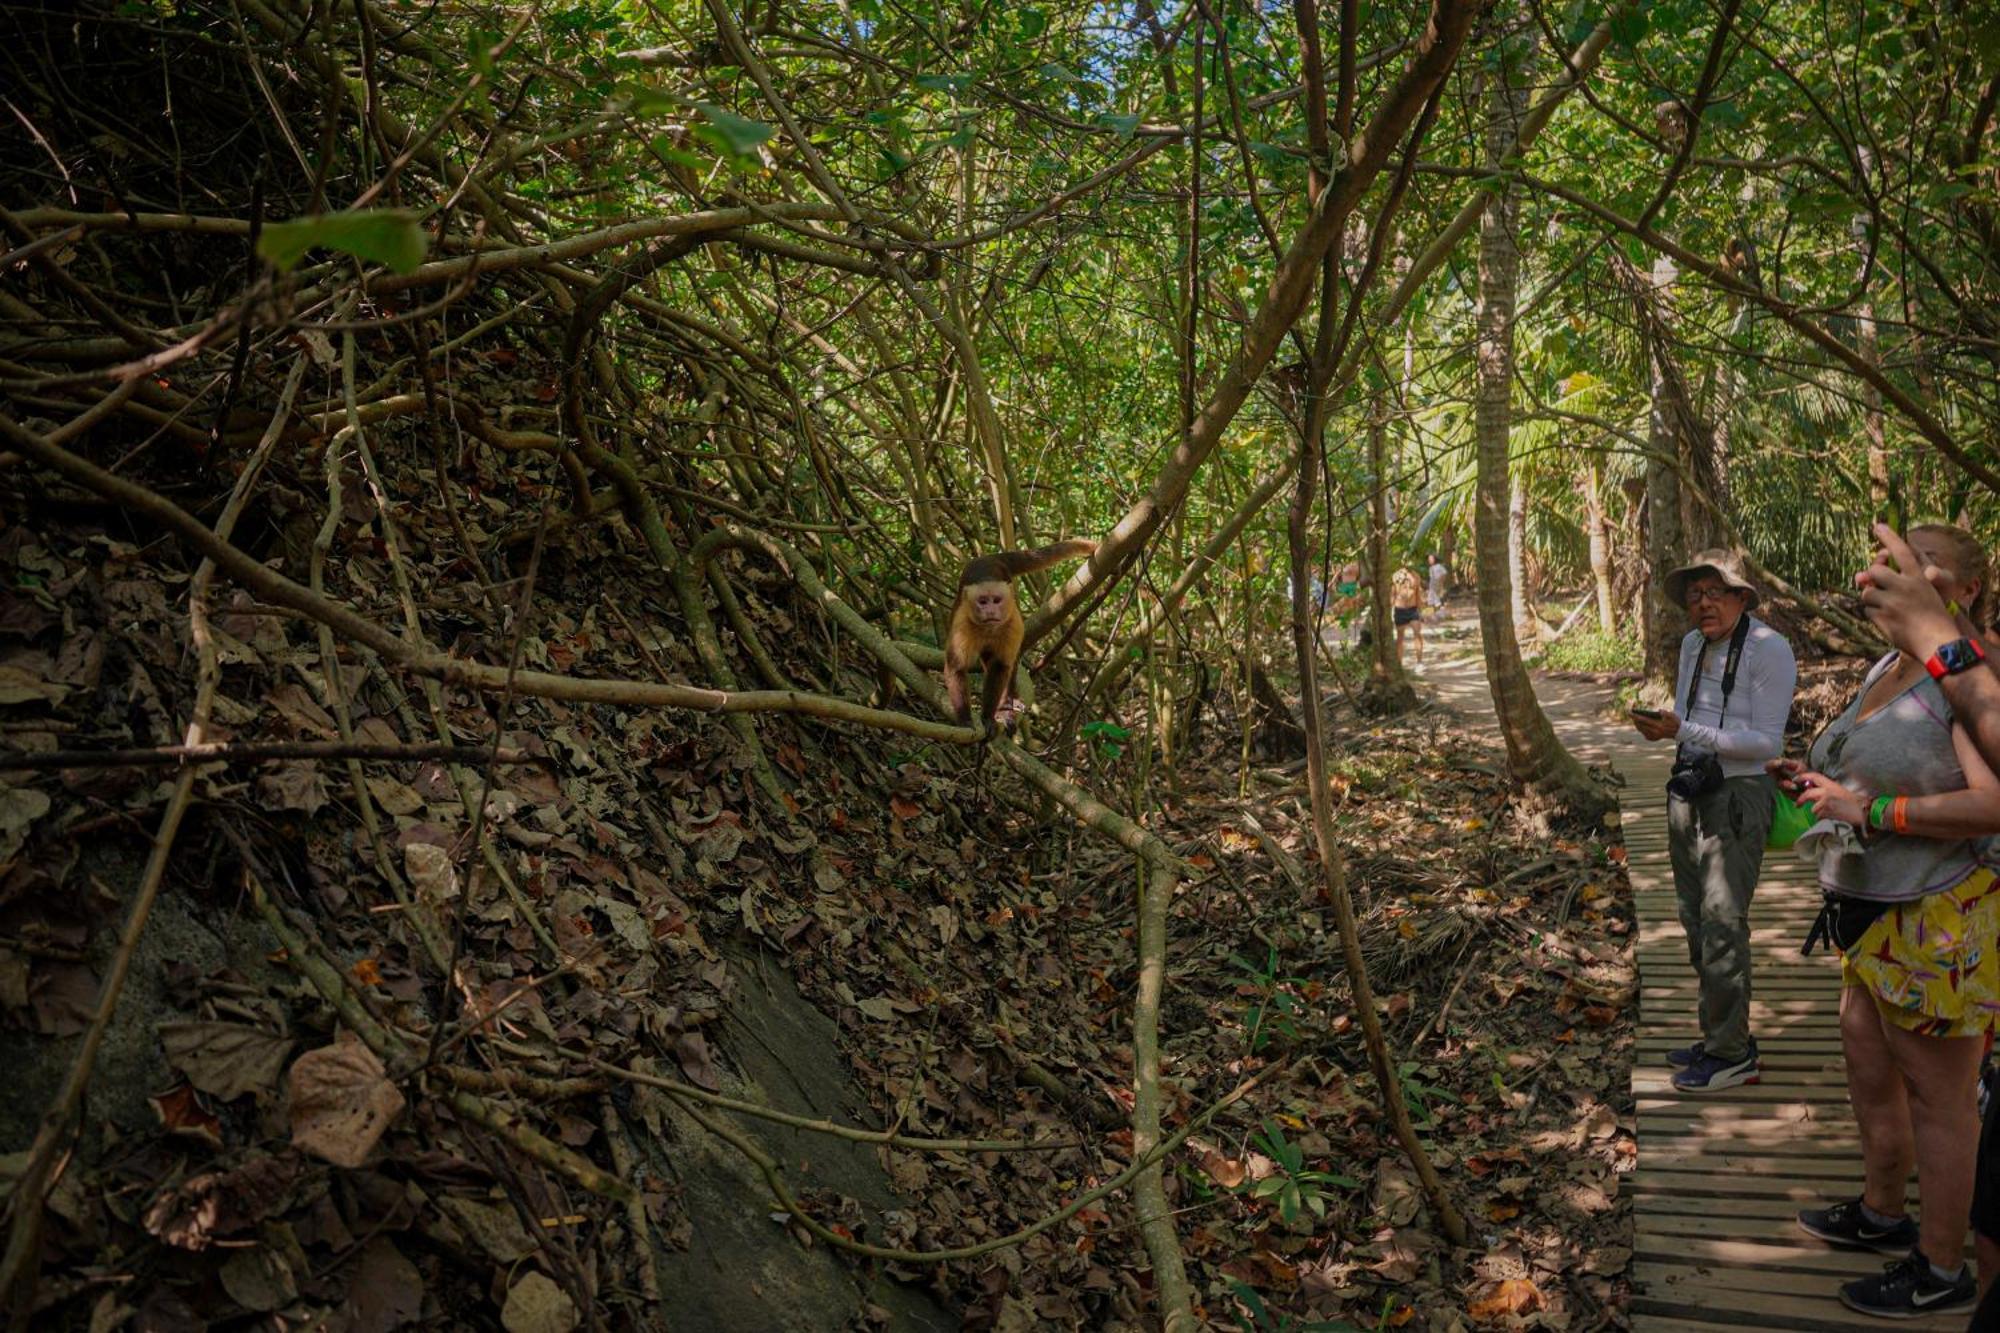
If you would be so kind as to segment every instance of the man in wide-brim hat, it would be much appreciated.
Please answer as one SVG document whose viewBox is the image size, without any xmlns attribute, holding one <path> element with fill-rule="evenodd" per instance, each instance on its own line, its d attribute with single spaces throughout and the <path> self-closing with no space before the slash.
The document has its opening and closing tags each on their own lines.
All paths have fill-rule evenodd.
<svg viewBox="0 0 2000 1333">
<path fill-rule="evenodd" d="M 1742 559 L 1738 553 L 1724 548 L 1712 548 L 1700 552 L 1692 562 L 1670 571 L 1662 581 L 1667 597 L 1677 605 L 1687 606 L 1687 591 L 1690 581 L 1701 575 L 1713 575 L 1722 585 L 1743 593 L 1745 610 L 1755 609 L 1760 600 L 1758 590 L 1746 575 Z"/>
<path fill-rule="evenodd" d="M 1676 1089 L 1697 1094 L 1759 1081 L 1757 1045 L 1750 1031 L 1751 959 L 1748 914 L 1771 824 L 1776 792 L 1764 762 L 1780 755 L 1797 676 L 1794 654 L 1781 633 L 1749 614 L 1760 600 L 1737 552 L 1719 548 L 1701 551 L 1692 561 L 1664 575 L 1666 595 L 1686 608 L 1692 628 L 1682 642 L 1675 691 L 1678 711 L 1632 710 L 1633 724 L 1647 740 L 1674 740 L 1678 746 L 1669 791 L 1669 841 L 1679 914 L 1700 988 L 1700 1039 L 1668 1053 Z"/>
</svg>

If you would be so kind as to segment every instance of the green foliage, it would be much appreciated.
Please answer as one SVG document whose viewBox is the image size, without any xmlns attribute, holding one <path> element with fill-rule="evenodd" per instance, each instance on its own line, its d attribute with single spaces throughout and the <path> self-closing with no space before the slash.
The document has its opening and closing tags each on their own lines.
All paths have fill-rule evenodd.
<svg viewBox="0 0 2000 1333">
<path fill-rule="evenodd" d="M 1266 960 L 1259 965 L 1240 955 L 1230 955 L 1229 963 L 1245 974 L 1245 985 L 1253 991 L 1243 1019 L 1245 1049 L 1250 1055 L 1260 1052 L 1276 1038 L 1288 1046 L 1296 1045 L 1299 1037 L 1297 1017 L 1303 1010 L 1294 988 L 1304 984 L 1303 978 L 1279 976 L 1278 950 L 1270 945 Z"/>
<path fill-rule="evenodd" d="M 1304 1164 L 1303 1150 L 1285 1136 L 1283 1129 L 1275 1119 L 1265 1119 L 1260 1132 L 1253 1136 L 1253 1142 L 1273 1163 L 1276 1169 L 1260 1180 L 1246 1181 L 1237 1189 L 1248 1198 L 1271 1202 L 1285 1223 L 1295 1222 L 1307 1209 L 1318 1219 L 1326 1216 L 1326 1189 L 1356 1190 L 1358 1182 L 1342 1174 L 1309 1169 Z"/>
<path fill-rule="evenodd" d="M 1629 632 L 1606 633 L 1596 626 L 1574 629 L 1547 647 L 1542 653 L 1538 665 L 1549 670 L 1600 673 L 1636 671 L 1643 667 L 1643 650 L 1635 635 Z"/>
<path fill-rule="evenodd" d="M 258 254 L 283 272 L 296 266 L 311 249 L 324 248 L 382 264 L 398 274 L 412 271 L 423 263 L 429 242 L 416 212 L 398 209 L 376 209 L 327 214 L 264 225 L 258 240 Z"/>
<path fill-rule="evenodd" d="M 698 106 L 707 123 L 698 131 L 704 139 L 733 156 L 741 157 L 750 155 L 777 134 L 773 126 L 741 116 L 710 102 L 698 102 Z"/>
<path fill-rule="evenodd" d="M 1131 731 L 1127 728 L 1106 720 L 1094 720 L 1084 724 L 1079 730 L 1087 741 L 1091 742 L 1095 753 L 1106 759 L 1116 759 L 1122 755 L 1125 743 L 1131 738 Z"/>
</svg>

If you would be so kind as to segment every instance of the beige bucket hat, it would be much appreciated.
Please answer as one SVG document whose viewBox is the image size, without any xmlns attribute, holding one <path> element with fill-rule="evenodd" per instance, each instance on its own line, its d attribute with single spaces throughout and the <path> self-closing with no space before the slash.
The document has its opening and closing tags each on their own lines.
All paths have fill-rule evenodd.
<svg viewBox="0 0 2000 1333">
<path fill-rule="evenodd" d="M 1747 593 L 1746 610 L 1758 606 L 1760 593 L 1745 575 L 1741 554 L 1724 548 L 1709 548 L 1698 553 L 1686 564 L 1667 573 L 1663 581 L 1666 594 L 1676 604 L 1685 604 L 1685 589 L 1689 579 L 1701 573 L 1713 573 L 1727 585 Z"/>
</svg>

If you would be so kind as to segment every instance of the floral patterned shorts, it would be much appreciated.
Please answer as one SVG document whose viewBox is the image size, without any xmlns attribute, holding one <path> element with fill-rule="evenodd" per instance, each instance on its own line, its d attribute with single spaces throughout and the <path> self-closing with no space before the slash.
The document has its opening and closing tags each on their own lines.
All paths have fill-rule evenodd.
<svg viewBox="0 0 2000 1333">
<path fill-rule="evenodd" d="M 1982 867 L 1953 887 L 1890 908 L 1873 922 L 1842 958 L 1843 985 L 1869 990 L 1886 1020 L 1921 1035 L 1940 1037 L 1983 1036 L 2000 1024 L 2000 884 L 1992 870 Z"/>
</svg>

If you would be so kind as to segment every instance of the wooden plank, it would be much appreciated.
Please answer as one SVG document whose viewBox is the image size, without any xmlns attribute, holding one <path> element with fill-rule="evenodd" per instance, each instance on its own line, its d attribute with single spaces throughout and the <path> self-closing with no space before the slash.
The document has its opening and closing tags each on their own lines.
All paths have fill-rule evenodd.
<svg viewBox="0 0 2000 1333">
<path fill-rule="evenodd" d="M 1817 1159 L 1845 1162 L 1858 1174 L 1860 1151 L 1858 1136 L 1853 1133 L 1834 1134 L 1825 1126 L 1819 1126 L 1813 1135 L 1747 1141 L 1738 1137 L 1720 1138 L 1695 1134 L 1676 1135 L 1662 1131 L 1649 1134 L 1640 1147 L 1640 1162 L 1654 1161 L 1654 1154 L 1718 1154 L 1753 1152 L 1762 1159 L 1778 1162 Z"/>
<path fill-rule="evenodd" d="M 1668 1264 L 1686 1264 L 1834 1275 L 1838 1281 L 1877 1273 L 1887 1258 L 1872 1251 L 1838 1250 L 1795 1231 L 1798 1243 L 1782 1240 L 1753 1240 L 1656 1232 L 1646 1227 L 1635 1232 L 1634 1251 L 1641 1259 Z"/>
<path fill-rule="evenodd" d="M 1802 1179 L 1860 1181 L 1860 1154 L 1804 1154 L 1781 1156 L 1766 1153 L 1733 1151 L 1737 1145 L 1724 1141 L 1691 1149 L 1666 1150 L 1655 1141 L 1642 1150 L 1638 1169 L 1645 1172 L 1663 1171 L 1716 1174 L 1726 1176 L 1767 1176 L 1793 1180 Z"/>
<path fill-rule="evenodd" d="M 1827 1181 L 1787 1174 L 1774 1176 L 1719 1173 L 1707 1170 L 1665 1170 L 1643 1163 L 1640 1169 L 1625 1177 L 1623 1187 L 1636 1196 L 1666 1193 L 1678 1198 L 1733 1199 L 1754 1198 L 1791 1200 L 1796 1207 L 1816 1206 L 1834 1197 L 1847 1197 L 1847 1191 L 1830 1191 Z"/>
</svg>

